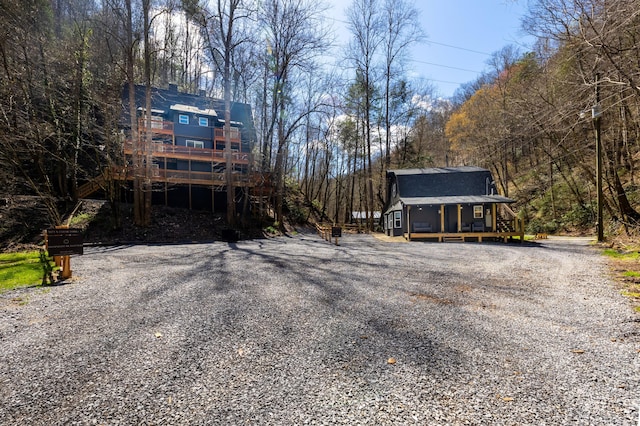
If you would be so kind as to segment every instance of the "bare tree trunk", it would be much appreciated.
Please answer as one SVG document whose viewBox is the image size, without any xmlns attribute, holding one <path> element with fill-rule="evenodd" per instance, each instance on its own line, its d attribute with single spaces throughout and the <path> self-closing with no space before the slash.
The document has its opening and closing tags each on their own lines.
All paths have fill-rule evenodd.
<svg viewBox="0 0 640 426">
<path fill-rule="evenodd" d="M 141 144 L 138 126 L 136 102 L 134 66 L 135 58 L 135 44 L 133 24 L 133 13 L 132 0 L 125 0 L 125 6 L 127 11 L 126 32 L 127 43 L 126 48 L 126 71 L 128 82 L 129 105 L 130 125 L 131 132 L 130 136 L 132 144 L 133 182 L 134 222 L 139 225 L 144 224 L 143 207 L 144 202 L 143 197 L 141 149 Z"/>
<path fill-rule="evenodd" d="M 149 226 L 151 223 L 152 181 L 152 143 L 151 120 L 151 68 L 150 19 L 151 0 L 143 0 L 144 50 L 144 66 L 145 88 L 145 126 L 143 150 L 144 154 L 144 179 L 142 185 L 141 222 L 141 226 Z"/>
<path fill-rule="evenodd" d="M 226 159 L 225 176 L 227 191 L 227 222 L 230 226 L 234 226 L 236 217 L 235 190 L 233 179 L 233 161 L 230 136 L 231 132 L 231 65 L 234 35 L 235 12 L 238 5 L 238 0 L 231 0 L 228 11 L 227 28 L 223 28 L 224 23 L 222 18 L 220 22 L 221 30 L 221 34 L 225 36 L 224 43 L 223 81 L 224 85 L 225 119 L 224 127 L 225 139 L 225 155 Z M 219 16 L 222 16 L 219 0 L 218 3 Z"/>
</svg>

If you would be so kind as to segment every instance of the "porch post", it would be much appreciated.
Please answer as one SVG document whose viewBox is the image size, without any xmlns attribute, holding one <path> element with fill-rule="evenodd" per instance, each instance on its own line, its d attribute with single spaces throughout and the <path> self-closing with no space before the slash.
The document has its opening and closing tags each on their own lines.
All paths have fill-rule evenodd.
<svg viewBox="0 0 640 426">
<path fill-rule="evenodd" d="M 496 205 L 494 202 L 492 205 L 492 226 L 493 232 L 497 232 L 498 231 L 497 226 L 497 222 L 496 211 L 497 213 Z"/>
<path fill-rule="evenodd" d="M 461 204 L 457 204 L 457 232 L 460 233 L 461 231 Z"/>
<path fill-rule="evenodd" d="M 443 233 L 445 232 L 445 228 L 444 230 L 445 224 L 445 206 L 446 205 L 442 204 L 440 210 L 440 232 Z"/>
<path fill-rule="evenodd" d="M 407 216 L 406 220 L 407 232 L 407 238 L 410 242 L 411 240 L 410 219 L 410 212 L 411 206 L 409 205 L 407 205 Z"/>
</svg>

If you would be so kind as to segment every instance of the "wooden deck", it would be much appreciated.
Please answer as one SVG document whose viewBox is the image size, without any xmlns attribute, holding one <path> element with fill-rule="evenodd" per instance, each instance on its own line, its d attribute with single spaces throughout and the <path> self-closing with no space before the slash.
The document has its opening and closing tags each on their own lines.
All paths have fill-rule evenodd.
<svg viewBox="0 0 640 426">
<path fill-rule="evenodd" d="M 226 186 L 226 174 L 223 172 L 219 173 L 215 172 L 198 172 L 182 170 L 153 169 L 153 175 L 150 179 L 154 182 L 161 183 L 185 185 L 216 186 Z M 245 187 L 263 186 L 269 184 L 265 179 L 264 174 L 252 173 L 253 174 L 233 172 L 232 179 L 234 186 Z M 117 177 L 118 180 L 133 180 L 135 176 L 133 169 L 129 169 L 124 173 L 120 173 Z"/>
<path fill-rule="evenodd" d="M 152 156 L 157 158 L 176 159 L 205 162 L 218 163 L 224 163 L 226 160 L 226 152 L 223 150 L 219 150 L 181 146 L 158 143 L 153 143 L 151 147 Z M 249 164 L 249 158 L 250 154 L 245 152 L 232 152 L 232 164 Z M 124 153 L 127 157 L 133 155 L 133 144 L 127 141 L 124 146 Z"/>
<path fill-rule="evenodd" d="M 435 232 L 431 233 L 409 233 L 404 232 L 404 238 L 409 241 L 414 240 L 436 240 L 439 242 L 456 242 L 476 241 L 481 242 L 484 240 L 502 240 L 506 243 L 509 239 L 518 238 L 520 242 L 524 241 L 524 232 L 472 232 L 450 233 L 439 233 Z"/>
</svg>

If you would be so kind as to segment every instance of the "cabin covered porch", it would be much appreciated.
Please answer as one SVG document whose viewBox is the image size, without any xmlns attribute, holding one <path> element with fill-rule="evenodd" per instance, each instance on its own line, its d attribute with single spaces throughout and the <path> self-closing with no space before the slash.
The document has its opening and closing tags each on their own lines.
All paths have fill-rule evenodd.
<svg viewBox="0 0 640 426">
<path fill-rule="evenodd" d="M 515 238 L 524 241 L 524 220 L 518 217 L 508 205 L 512 200 L 501 196 L 493 195 L 486 196 L 440 197 L 429 197 L 413 199 L 404 199 L 387 211 L 386 216 L 387 224 L 386 228 L 390 230 L 389 235 L 401 235 L 408 240 L 421 239 L 427 239 L 439 241 L 466 241 L 501 240 L 505 242 Z M 437 205 L 432 201 L 440 201 Z"/>
</svg>

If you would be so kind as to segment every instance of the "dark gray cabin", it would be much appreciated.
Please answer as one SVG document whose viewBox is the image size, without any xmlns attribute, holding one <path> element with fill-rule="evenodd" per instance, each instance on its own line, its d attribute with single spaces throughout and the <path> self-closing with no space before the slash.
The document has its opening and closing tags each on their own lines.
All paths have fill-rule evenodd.
<svg viewBox="0 0 640 426">
<path fill-rule="evenodd" d="M 499 195 L 490 171 L 479 167 L 464 166 L 459 167 L 387 170 L 387 202 L 384 209 L 383 224 L 386 234 L 390 236 L 403 236 L 408 239 L 436 239 L 440 241 L 454 240 L 458 241 L 492 239 L 524 238 L 524 224 L 508 206 L 516 200 Z"/>
</svg>

